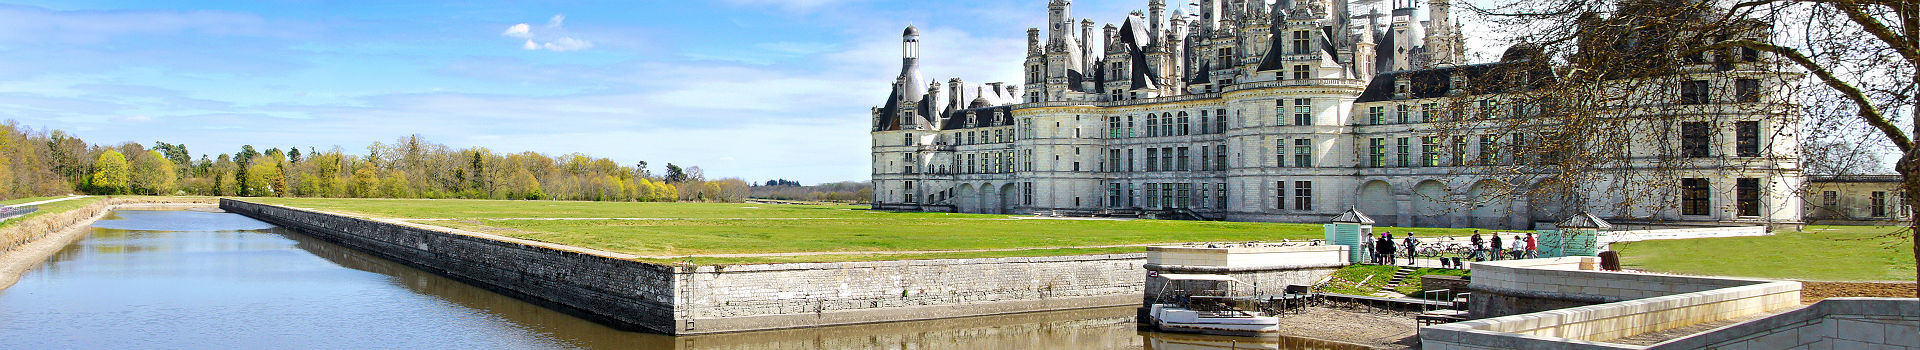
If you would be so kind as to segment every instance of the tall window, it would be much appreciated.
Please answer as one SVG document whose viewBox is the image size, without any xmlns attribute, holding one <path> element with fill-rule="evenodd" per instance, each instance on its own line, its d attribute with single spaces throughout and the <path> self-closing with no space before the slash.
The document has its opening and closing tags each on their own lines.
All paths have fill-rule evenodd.
<svg viewBox="0 0 1920 350">
<path fill-rule="evenodd" d="M 1157 159 L 1158 157 L 1158 148 L 1146 148 L 1146 171 L 1151 172 L 1159 170 Z"/>
<path fill-rule="evenodd" d="M 1741 157 L 1756 157 L 1760 156 L 1760 129 L 1758 121 L 1740 121 L 1736 123 L 1736 136 L 1737 140 L 1736 149 L 1736 153 Z"/>
<path fill-rule="evenodd" d="M 1481 165 L 1496 165 L 1498 161 L 1499 156 L 1494 135 L 1481 135 L 1479 143 L 1480 149 L 1480 159 L 1479 161 Z"/>
<path fill-rule="evenodd" d="M 1294 99 L 1295 110 L 1294 117 L 1294 124 L 1304 126 L 1314 124 L 1313 117 L 1313 107 L 1311 99 Z"/>
<path fill-rule="evenodd" d="M 1386 167 L 1386 138 L 1373 138 L 1369 140 L 1369 167 Z"/>
<path fill-rule="evenodd" d="M 1438 166 L 1440 161 L 1440 155 L 1438 151 L 1439 145 L 1439 137 L 1435 136 L 1427 136 L 1422 138 L 1422 161 L 1421 166 L 1430 167 Z"/>
<path fill-rule="evenodd" d="M 1274 102 L 1274 107 L 1275 125 L 1284 125 L 1285 123 L 1284 119 L 1287 114 L 1286 101 L 1285 99 L 1276 99 Z"/>
<path fill-rule="evenodd" d="M 1130 172 L 1135 171 L 1134 161 L 1135 157 L 1135 149 L 1130 148 L 1126 150 L 1125 165 L 1126 163 L 1126 171 Z"/>
<path fill-rule="evenodd" d="M 1710 215 L 1710 187 L 1707 179 L 1703 178 L 1683 178 L 1681 181 L 1681 203 L 1682 215 Z"/>
<path fill-rule="evenodd" d="M 1216 207 L 1223 209 L 1227 207 L 1228 199 L 1226 183 L 1217 183 L 1215 187 L 1216 194 L 1215 199 L 1217 202 Z"/>
<path fill-rule="evenodd" d="M 1518 165 L 1525 165 L 1529 163 L 1528 155 L 1530 151 L 1527 147 L 1527 141 L 1526 134 L 1522 133 L 1511 134 L 1510 142 L 1507 146 L 1510 150 L 1509 154 L 1511 164 Z"/>
<path fill-rule="evenodd" d="M 1190 135 L 1190 121 L 1186 112 L 1180 112 L 1175 125 L 1177 126 L 1177 135 Z"/>
<path fill-rule="evenodd" d="M 1432 117 L 1437 112 L 1438 108 L 1436 103 L 1423 103 L 1420 110 L 1419 121 L 1422 122 L 1430 122 Z"/>
<path fill-rule="evenodd" d="M 1215 146 L 1215 162 L 1214 162 L 1216 169 L 1222 171 L 1227 170 L 1227 148 L 1223 143 Z"/>
<path fill-rule="evenodd" d="M 902 154 L 902 163 L 904 164 L 904 168 L 903 173 L 908 174 L 914 174 L 915 167 L 916 161 L 911 153 Z"/>
<path fill-rule="evenodd" d="M 1022 185 L 1022 201 L 1023 205 L 1033 205 L 1033 198 L 1034 186 L 1032 182 L 1024 182 Z"/>
<path fill-rule="evenodd" d="M 1293 71 L 1294 79 L 1298 80 L 1311 79 L 1310 70 L 1310 66 L 1306 65 L 1295 65 Z"/>
<path fill-rule="evenodd" d="M 1307 31 L 1294 31 L 1292 37 L 1292 49 L 1293 54 L 1308 54 L 1311 41 Z"/>
<path fill-rule="evenodd" d="M 1147 137 L 1153 137 L 1160 136 L 1159 131 L 1159 120 L 1151 115 L 1146 118 L 1146 124 L 1145 128 Z"/>
<path fill-rule="evenodd" d="M 1478 101 L 1479 117 L 1490 119 L 1497 117 L 1498 108 L 1498 104 L 1496 101 L 1489 99 Z"/>
<path fill-rule="evenodd" d="M 1227 128 L 1227 119 L 1223 109 L 1222 112 L 1215 115 L 1214 124 L 1214 133 L 1223 133 Z"/>
<path fill-rule="evenodd" d="M 906 146 L 910 146 L 914 145 L 914 135 L 911 133 L 905 133 L 903 136 L 903 141 L 902 145 Z"/>
<path fill-rule="evenodd" d="M 1755 79 L 1738 79 L 1735 84 L 1736 90 L 1736 96 L 1737 102 L 1747 103 L 1760 102 L 1761 97 L 1759 80 Z"/>
<path fill-rule="evenodd" d="M 1275 190 L 1276 196 L 1275 200 L 1276 204 L 1276 209 L 1283 210 L 1287 209 L 1287 201 L 1288 197 L 1287 188 L 1287 181 L 1276 181 L 1275 186 Z"/>
<path fill-rule="evenodd" d="M 1312 185 L 1311 181 L 1295 181 L 1294 186 L 1294 206 L 1296 210 L 1303 211 L 1309 211 L 1313 210 L 1313 200 Z"/>
<path fill-rule="evenodd" d="M 1109 183 L 1109 196 L 1107 206 L 1112 207 L 1118 207 L 1122 205 L 1122 193 L 1121 184 L 1117 183 Z"/>
<path fill-rule="evenodd" d="M 1464 136 L 1453 136 L 1452 141 L 1450 165 L 1455 166 L 1464 166 L 1466 161 L 1467 145 Z"/>
<path fill-rule="evenodd" d="M 1177 147 L 1177 170 L 1182 171 L 1186 171 L 1190 170 L 1189 163 L 1189 147 Z"/>
<path fill-rule="evenodd" d="M 1108 170 L 1116 172 L 1121 170 L 1121 150 L 1117 149 L 1113 149 L 1109 151 L 1109 161 Z"/>
<path fill-rule="evenodd" d="M 1870 217 L 1886 217 L 1888 212 L 1887 205 L 1887 192 L 1878 191 L 1870 192 Z"/>
<path fill-rule="evenodd" d="M 1161 162 L 1162 160 L 1161 169 L 1163 171 L 1174 171 L 1174 148 L 1172 147 L 1161 148 Z"/>
<path fill-rule="evenodd" d="M 1396 117 L 1397 123 L 1405 124 L 1411 122 L 1411 105 L 1398 105 L 1396 108 Z"/>
<path fill-rule="evenodd" d="M 1410 139 L 1406 137 L 1401 137 L 1397 139 L 1397 152 L 1396 161 L 1398 167 L 1409 167 L 1411 163 L 1411 150 Z"/>
<path fill-rule="evenodd" d="M 1709 122 L 1684 122 L 1681 126 L 1681 144 L 1684 157 L 1711 157 L 1710 149 L 1711 129 Z"/>
<path fill-rule="evenodd" d="M 1216 61 L 1222 64 L 1214 68 L 1218 69 L 1228 68 L 1236 64 L 1233 62 L 1233 49 L 1230 47 L 1224 47 L 1216 50 Z"/>
<path fill-rule="evenodd" d="M 1385 106 L 1373 106 L 1368 108 L 1368 120 L 1370 125 L 1381 125 L 1386 123 Z"/>
<path fill-rule="evenodd" d="M 1179 183 L 1177 184 L 1169 184 L 1174 186 L 1176 190 L 1174 195 L 1175 199 L 1173 206 L 1179 208 L 1184 208 L 1191 207 L 1191 183 Z"/>
<path fill-rule="evenodd" d="M 1702 80 L 1682 81 L 1679 104 L 1704 104 L 1708 103 L 1710 99 L 1708 86 L 1709 87 L 1708 81 Z"/>
<path fill-rule="evenodd" d="M 1275 141 L 1274 154 L 1276 162 L 1273 166 L 1277 167 L 1285 167 L 1286 161 L 1288 157 L 1288 139 L 1276 139 Z"/>
<path fill-rule="evenodd" d="M 1294 167 L 1312 167 L 1314 164 L 1312 160 L 1312 147 L 1310 139 L 1295 139 L 1295 156 Z"/>
<path fill-rule="evenodd" d="M 1195 170 L 1200 170 L 1204 171 L 1213 169 L 1210 163 L 1210 146 L 1202 145 L 1198 153 L 1196 153 L 1199 164 Z"/>
<path fill-rule="evenodd" d="M 1120 119 L 1120 117 L 1109 117 L 1109 133 L 1108 138 L 1116 139 L 1123 137 Z"/>
<path fill-rule="evenodd" d="M 1760 181 L 1756 178 L 1740 178 L 1736 180 L 1736 187 L 1737 211 L 1739 216 L 1759 216 L 1761 211 L 1760 208 Z"/>
</svg>

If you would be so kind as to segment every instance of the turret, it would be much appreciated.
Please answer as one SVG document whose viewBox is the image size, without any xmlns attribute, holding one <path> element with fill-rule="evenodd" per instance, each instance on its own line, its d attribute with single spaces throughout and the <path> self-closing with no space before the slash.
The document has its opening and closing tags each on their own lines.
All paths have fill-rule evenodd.
<svg viewBox="0 0 1920 350">
<path fill-rule="evenodd" d="M 1028 50 L 1028 56 L 1038 56 L 1043 52 L 1042 47 L 1039 41 L 1039 28 L 1029 28 L 1027 32 Z"/>
<path fill-rule="evenodd" d="M 1157 37 L 1163 35 L 1165 28 L 1163 21 L 1166 7 L 1165 0 L 1149 0 L 1149 33 Z"/>
<path fill-rule="evenodd" d="M 897 80 L 900 87 L 895 90 L 903 95 L 899 97 L 903 104 L 911 103 L 917 106 L 922 96 L 917 90 L 924 86 L 918 68 L 917 62 L 919 54 L 919 35 L 917 29 L 912 26 L 908 26 L 903 33 L 903 69 Z M 911 113 L 911 108 L 902 108 L 902 114 Z"/>
</svg>

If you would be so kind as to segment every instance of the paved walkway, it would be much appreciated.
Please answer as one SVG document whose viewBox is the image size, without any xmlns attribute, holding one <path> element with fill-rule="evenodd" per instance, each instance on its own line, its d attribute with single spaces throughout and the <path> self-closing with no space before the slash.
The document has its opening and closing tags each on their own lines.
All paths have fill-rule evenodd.
<svg viewBox="0 0 1920 350">
<path fill-rule="evenodd" d="M 35 206 L 44 204 L 89 197 L 84 195 L 71 195 L 67 197 L 41 201 L 9 205 L 6 207 L 16 207 Z"/>
<path fill-rule="evenodd" d="M 813 252 L 754 253 L 726 254 L 706 254 L 663 256 L 642 256 L 646 258 L 665 259 L 697 257 L 716 258 L 801 256 L 836 255 L 862 255 L 866 254 L 887 255 L 913 254 L 949 253 L 972 252 L 989 252 L 1058 249 L 1104 248 L 1139 247 L 1167 245 L 1172 243 L 1148 243 L 1144 244 L 1109 245 L 1087 246 L 1007 248 L 964 250 L 931 250 L 909 251 L 847 251 Z"/>
</svg>

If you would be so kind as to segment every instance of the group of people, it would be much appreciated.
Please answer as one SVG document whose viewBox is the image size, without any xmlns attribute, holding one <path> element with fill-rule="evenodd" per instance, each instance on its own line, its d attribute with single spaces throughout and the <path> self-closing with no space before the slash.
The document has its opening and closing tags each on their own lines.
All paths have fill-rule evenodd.
<svg viewBox="0 0 1920 350">
<path fill-rule="evenodd" d="M 1474 234 L 1469 238 L 1474 249 L 1469 258 L 1475 261 L 1481 261 L 1511 259 L 1524 259 L 1538 256 L 1538 246 L 1537 239 L 1533 233 L 1528 233 L 1523 237 L 1518 235 L 1514 236 L 1508 245 L 1503 245 L 1502 237 L 1497 234 L 1492 235 L 1490 240 L 1484 239 L 1479 231 L 1475 229 Z"/>
<path fill-rule="evenodd" d="M 1511 240 L 1504 240 L 1497 234 L 1490 235 L 1490 239 L 1482 235 L 1477 229 L 1469 239 L 1473 249 L 1468 258 L 1474 261 L 1480 261 L 1533 258 L 1538 256 L 1538 242 L 1533 233 L 1513 236 Z M 1362 241 L 1362 248 L 1370 255 L 1370 263 L 1384 265 L 1397 264 L 1397 258 L 1403 256 L 1408 259 L 1408 264 L 1414 264 L 1417 257 L 1416 251 L 1421 242 L 1409 231 L 1403 240 L 1396 241 L 1391 231 L 1384 231 L 1378 235 Z"/>
<path fill-rule="evenodd" d="M 1372 237 L 1371 242 L 1363 242 L 1364 248 L 1370 251 L 1372 264 L 1395 264 L 1397 255 L 1403 255 L 1408 259 L 1409 264 L 1413 264 L 1416 257 L 1415 251 L 1419 244 L 1419 240 L 1415 238 L 1413 233 L 1407 233 L 1403 241 L 1396 243 L 1391 231 L 1385 231 L 1376 237 Z"/>
</svg>

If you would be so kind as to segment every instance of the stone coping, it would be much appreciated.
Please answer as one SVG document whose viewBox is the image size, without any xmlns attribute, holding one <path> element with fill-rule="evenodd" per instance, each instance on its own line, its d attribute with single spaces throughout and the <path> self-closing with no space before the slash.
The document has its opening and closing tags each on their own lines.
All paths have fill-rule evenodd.
<svg viewBox="0 0 1920 350">
<path fill-rule="evenodd" d="M 1810 306 L 1777 315 L 1739 323 L 1692 335 L 1655 344 L 1648 348 L 1671 349 L 1698 349 L 1726 342 L 1739 340 L 1753 335 L 1787 328 L 1798 323 L 1820 320 L 1833 316 L 1855 316 L 1895 318 L 1920 321 L 1920 299 L 1910 298 L 1859 298 L 1848 297 L 1825 299 Z"/>
<path fill-rule="evenodd" d="M 675 273 L 760 272 L 838 268 L 886 267 L 909 266 L 943 266 L 1016 263 L 1039 263 L 1110 260 L 1142 260 L 1146 258 L 1146 253 L 1112 254 L 1020 257 L 974 258 L 902 260 L 839 262 L 776 263 L 762 264 L 677 266 Z"/>
<path fill-rule="evenodd" d="M 1174 245 L 1164 246 L 1147 246 L 1147 252 L 1213 253 L 1218 254 L 1261 253 L 1306 252 L 1321 252 L 1345 250 L 1347 246 L 1333 245 L 1320 245 L 1316 246 L 1251 243 L 1238 243 L 1234 244 L 1217 244 L 1211 247 L 1205 244 Z"/>
</svg>

